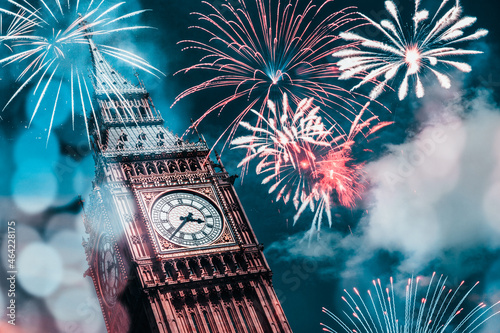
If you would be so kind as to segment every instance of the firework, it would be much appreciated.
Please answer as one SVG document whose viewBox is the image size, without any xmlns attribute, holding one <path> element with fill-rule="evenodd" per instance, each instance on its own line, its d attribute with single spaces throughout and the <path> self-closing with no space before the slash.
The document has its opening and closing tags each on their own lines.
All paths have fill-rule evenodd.
<svg viewBox="0 0 500 333">
<path fill-rule="evenodd" d="M 344 320 L 323 307 L 323 312 L 327 313 L 336 323 L 340 327 L 338 331 L 322 323 L 323 331 L 330 332 L 351 332 L 428 333 L 449 332 L 472 333 L 492 317 L 500 313 L 500 311 L 492 313 L 492 309 L 500 303 L 500 301 L 490 306 L 480 303 L 469 312 L 464 310 L 463 306 L 466 299 L 479 282 L 467 291 L 462 292 L 463 281 L 455 291 L 446 287 L 446 278 L 441 275 L 438 279 L 434 273 L 431 278 L 423 299 L 418 289 L 421 278 L 409 278 L 407 284 L 404 311 L 404 320 L 400 320 L 400 314 L 397 310 L 397 301 L 394 290 L 393 279 L 390 279 L 390 286 L 384 290 L 379 279 L 373 282 L 375 294 L 368 290 L 368 297 L 364 299 L 356 288 L 353 289 L 355 296 L 346 291 L 346 295 L 342 299 L 353 314 L 349 315 L 345 310 L 343 315 L 348 318 Z"/>
<path fill-rule="evenodd" d="M 263 179 L 262 184 L 271 184 L 269 193 L 277 192 L 276 201 L 282 200 L 287 204 L 291 198 L 297 211 L 294 222 L 298 220 L 308 206 L 315 214 L 312 223 L 318 230 L 322 223 L 322 217 L 326 213 L 330 225 L 332 224 L 331 207 L 335 204 L 352 207 L 363 189 L 361 173 L 362 164 L 356 164 L 351 155 L 351 149 L 355 137 L 365 130 L 367 136 L 390 123 L 382 123 L 370 129 L 370 125 L 376 117 L 361 122 L 363 112 L 360 113 L 353 123 L 349 133 L 341 134 L 336 124 L 328 128 L 319 114 L 320 108 L 314 106 L 312 98 L 302 100 L 295 111 L 292 111 L 286 94 L 283 94 L 281 109 L 271 101 L 267 102 L 271 117 L 264 117 L 261 112 L 250 110 L 258 117 L 257 125 L 253 126 L 244 121 L 239 123 L 253 134 L 236 138 L 232 142 L 233 147 L 247 150 L 247 156 L 239 163 L 238 167 L 246 166 L 253 159 L 259 160 L 256 169 L 256 174 L 269 174 Z"/>
<path fill-rule="evenodd" d="M 332 219 L 331 210 L 333 205 L 348 207 L 354 207 L 356 201 L 361 195 L 365 187 L 363 177 L 363 163 L 356 163 L 351 156 L 351 148 L 349 143 L 346 143 L 342 146 L 334 148 L 319 158 L 316 164 L 316 170 L 309 194 L 304 196 L 301 202 L 301 205 L 294 217 L 294 223 L 296 223 L 305 209 L 309 207 L 315 214 L 312 221 L 312 230 L 319 231 L 322 225 L 322 218 L 326 214 L 330 228 L 332 225 Z"/>
<path fill-rule="evenodd" d="M 355 161 L 352 156 L 352 148 L 355 142 L 357 136 L 361 136 L 366 139 L 367 138 L 381 129 L 392 124 L 394 122 L 379 122 L 377 117 L 373 116 L 365 121 L 361 120 L 369 103 L 367 103 L 360 112 L 352 124 L 349 132 L 345 134 L 339 134 L 335 137 L 331 136 L 329 149 L 318 151 L 316 156 L 318 156 L 312 175 L 311 186 L 306 194 L 302 198 L 300 207 L 294 217 L 294 223 L 296 223 L 304 211 L 309 207 L 311 211 L 315 213 L 312 222 L 312 231 L 321 229 L 323 217 L 326 214 L 330 228 L 332 224 L 332 219 L 331 210 L 333 206 L 342 206 L 351 208 L 355 206 L 356 200 L 360 198 L 365 186 L 365 181 L 363 175 L 363 171 L 364 163 L 360 163 Z"/>
<path fill-rule="evenodd" d="M 208 2 L 203 2 L 211 8 L 212 14 L 195 13 L 204 24 L 193 28 L 201 30 L 211 38 L 207 43 L 192 40 L 182 41 L 188 45 L 185 49 L 197 49 L 205 54 L 198 63 L 179 72 L 187 73 L 192 70 L 205 70 L 216 73 L 215 77 L 188 89 L 178 95 L 174 103 L 191 94 L 211 88 L 223 87 L 231 90 L 230 94 L 208 109 L 192 126 L 196 127 L 207 116 L 216 110 L 222 111 L 228 104 L 242 100 L 246 105 L 235 115 L 231 124 L 220 137 L 228 135 L 227 143 L 232 139 L 240 121 L 256 106 L 260 107 L 259 112 L 263 117 L 269 99 L 278 100 L 285 92 L 296 105 L 304 98 L 314 97 L 318 103 L 337 105 L 337 109 L 347 113 L 354 113 L 356 102 L 344 89 L 332 83 L 332 78 L 339 78 L 338 68 L 325 61 L 332 49 L 339 50 L 346 48 L 346 45 L 334 46 L 340 38 L 334 32 L 338 29 L 356 21 L 353 15 L 352 7 L 336 12 L 327 12 L 332 0 L 322 1 L 318 7 L 311 2 L 299 6 L 298 1 L 279 1 L 273 4 L 269 1 L 261 0 L 249 1 L 237 0 L 234 7 L 228 0 L 223 4 L 224 12 Z"/>
<path fill-rule="evenodd" d="M 31 37 L 27 36 L 32 32 L 32 30 L 35 24 L 30 18 L 24 15 L 24 11 L 20 10 L 16 13 L 9 11 L 0 9 L 0 44 L 7 48 L 11 52 L 13 51 L 9 44 L 15 41 L 18 41 L 24 39 L 28 39 Z M 4 16 L 5 14 L 10 17 L 12 17 L 12 19 L 6 30 L 4 32 Z"/>
<path fill-rule="evenodd" d="M 415 0 L 415 10 L 411 29 L 404 29 L 405 25 L 401 23 L 399 11 L 393 1 L 385 1 L 385 6 L 392 20 L 382 20 L 379 24 L 361 13 L 361 15 L 383 35 L 384 41 L 372 40 L 351 32 L 339 34 L 344 40 L 362 46 L 333 52 L 334 56 L 342 58 L 338 63 L 339 69 L 343 72 L 339 79 L 349 79 L 359 75 L 364 75 L 364 79 L 352 89 L 356 89 L 370 82 L 379 81 L 369 94 L 372 99 L 376 99 L 383 91 L 389 80 L 395 79 L 400 70 L 406 71 L 398 88 L 398 96 L 401 101 L 407 96 L 409 88 L 409 80 L 415 81 L 415 91 L 418 98 L 423 97 L 425 92 L 420 76 L 424 70 L 428 70 L 434 74 L 443 88 L 449 89 L 451 85 L 451 78 L 442 71 L 453 67 L 463 72 L 471 72 L 471 66 L 465 62 L 454 60 L 458 57 L 483 53 L 475 50 L 456 48 L 458 44 L 469 41 L 478 39 L 487 35 L 488 31 L 484 29 L 480 29 L 470 35 L 464 31 L 475 23 L 476 17 L 461 17 L 462 8 L 457 0 L 450 9 L 446 10 L 448 0 L 444 0 L 435 14 L 431 19 L 427 10 L 419 8 L 420 0 Z"/>
<path fill-rule="evenodd" d="M 237 167 L 245 166 L 250 160 L 258 158 L 260 160 L 256 168 L 256 174 L 271 172 L 271 175 L 262 180 L 264 185 L 275 179 L 275 183 L 268 192 L 272 193 L 281 186 L 277 196 L 278 201 L 283 199 L 286 204 L 294 191 L 293 202 L 297 207 L 301 196 L 307 186 L 307 179 L 314 171 L 316 156 L 314 152 L 315 147 L 330 147 L 330 142 L 326 139 L 331 135 L 331 131 L 327 129 L 323 123 L 322 118 L 318 115 L 319 107 L 312 107 L 313 99 L 305 99 L 299 103 L 295 113 L 292 112 L 288 102 L 286 93 L 283 97 L 282 108 L 278 109 L 272 101 L 267 101 L 268 107 L 272 116 L 268 119 L 258 111 L 250 110 L 258 117 L 257 126 L 253 126 L 244 121 L 240 122 L 241 126 L 254 133 L 250 136 L 239 137 L 231 141 L 235 148 L 246 149 L 250 151 Z"/>
<path fill-rule="evenodd" d="M 125 14 L 120 16 L 115 15 L 125 2 L 118 3 L 109 7 L 104 6 L 104 1 L 96 2 L 92 0 L 85 5 L 80 0 L 63 2 L 59 0 L 48 1 L 42 0 L 38 2 L 40 8 L 35 7 L 35 2 L 9 0 L 9 5 L 19 9 L 18 14 L 0 7 L 0 12 L 12 16 L 13 20 L 4 41 L 12 51 L 12 54 L 0 59 L 0 65 L 21 64 L 23 68 L 16 81 L 23 82 L 4 107 L 3 112 L 13 100 L 26 88 L 31 85 L 35 86 L 34 93 L 37 97 L 37 102 L 30 119 L 30 125 L 39 110 L 42 102 L 54 85 L 57 92 L 52 102 L 54 106 L 47 139 L 49 139 L 58 102 L 63 82 L 70 84 L 73 127 L 75 116 L 75 98 L 81 97 L 83 117 L 86 117 L 84 100 L 88 100 L 88 104 L 92 104 L 86 81 L 88 74 L 85 67 L 86 63 L 80 64 L 79 55 L 88 53 L 88 38 L 133 30 L 151 28 L 146 26 L 134 26 L 117 27 L 116 24 L 146 11 L 142 10 Z M 99 45 L 101 52 L 152 74 L 161 73 L 142 58 L 124 50 L 107 45 Z"/>
</svg>

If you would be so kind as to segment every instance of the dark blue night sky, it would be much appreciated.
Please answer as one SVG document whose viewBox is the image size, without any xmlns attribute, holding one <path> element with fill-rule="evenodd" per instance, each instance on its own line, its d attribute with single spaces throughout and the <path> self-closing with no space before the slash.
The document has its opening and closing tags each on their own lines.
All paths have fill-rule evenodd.
<svg viewBox="0 0 500 333">
<path fill-rule="evenodd" d="M 341 299 L 344 289 L 358 288 L 364 293 L 378 277 L 385 285 L 392 276 L 402 299 L 407 279 L 416 276 L 429 277 L 434 272 L 448 276 L 447 287 L 455 288 L 465 279 L 465 290 L 480 281 L 463 306 L 467 309 L 482 301 L 490 304 L 500 300 L 500 111 L 499 107 L 500 79 L 498 10 L 492 2 L 463 0 L 463 16 L 477 16 L 477 21 L 471 29 L 484 28 L 489 30 L 488 36 L 466 45 L 485 53 L 463 57 L 472 67 L 472 72 L 465 74 L 450 70 L 453 86 L 448 90 L 442 89 L 431 74 L 422 75 L 427 94 L 418 100 L 412 90 L 405 101 L 398 101 L 397 92 L 387 90 L 379 100 L 386 108 L 377 105 L 374 110 L 382 121 L 393 121 L 393 125 L 383 129 L 371 140 L 360 142 L 355 151 L 356 159 L 366 164 L 367 188 L 354 209 L 333 208 L 334 223 L 331 228 L 324 224 L 318 239 L 305 236 L 314 214 L 306 211 L 294 226 L 295 207 L 277 202 L 251 164 L 248 174 L 236 181 L 235 187 L 259 241 L 264 244 L 266 257 L 273 271 L 273 284 L 294 332 L 321 332 L 321 322 L 334 326 L 334 322 L 320 310 L 325 307 L 339 315 L 351 312 Z M 46 144 L 53 104 L 43 102 L 30 127 L 31 114 L 37 103 L 32 83 L 0 114 L 0 207 L 2 268 L 6 267 L 7 221 L 17 221 L 18 291 L 18 329 L 11 332 L 104 332 L 105 328 L 90 278 L 82 278 L 87 265 L 81 244 L 84 231 L 79 197 L 87 198 L 92 186 L 94 163 L 88 147 L 84 120 L 79 114 L 72 129 L 70 89 L 63 85 L 50 139 Z M 184 90 L 214 76 L 208 71 L 195 71 L 185 74 L 176 72 L 197 62 L 203 53 L 192 50 L 183 51 L 179 41 L 188 39 L 206 41 L 207 35 L 188 27 L 199 23 L 191 12 L 209 12 L 209 7 L 196 0 L 128 0 L 122 14 L 148 8 L 153 10 L 131 19 L 129 23 L 157 28 L 138 32 L 126 32 L 116 37 L 95 37 L 96 41 L 135 52 L 166 74 L 158 78 L 136 69 L 170 130 L 180 135 L 213 104 L 234 92 L 234 88 L 218 88 L 190 95 L 171 107 L 176 96 Z M 232 119 L 232 111 L 242 107 L 244 99 L 216 115 L 209 116 L 198 128 L 209 144 L 213 144 Z M 18 63 L 0 68 L 0 108 L 4 106 L 22 83 L 15 81 L 23 67 Z M 387 18 L 383 0 L 359 1 L 336 0 L 330 7 L 336 11 L 350 5 L 377 21 Z M 225 148 L 221 158 L 230 174 L 241 174 L 237 166 L 245 152 Z M 415 2 L 408 0 L 397 0 L 403 21 L 410 21 Z M 135 83 L 134 68 L 108 57 L 118 71 Z M 7 272 L 0 271 L 0 308 L 7 306 Z M 500 333 L 500 316 L 491 320 L 475 332 Z M 90 68 L 89 59 L 80 53 L 70 54 L 82 68 Z M 421 5 L 433 13 L 438 7 L 437 1 L 423 0 Z M 9 56 L 11 51 L 0 43 L 0 59 Z M 349 90 L 353 81 L 334 82 Z M 1 0 L 0 8 L 14 9 L 6 0 Z M 209 1 L 222 10 L 223 0 Z M 46 94 L 53 96 L 58 90 L 49 89 Z M 3 14 L 4 31 L 9 17 Z M 364 27 L 363 33 L 374 34 L 370 28 Z M 399 314 L 404 317 L 404 306 L 399 306 Z"/>
</svg>

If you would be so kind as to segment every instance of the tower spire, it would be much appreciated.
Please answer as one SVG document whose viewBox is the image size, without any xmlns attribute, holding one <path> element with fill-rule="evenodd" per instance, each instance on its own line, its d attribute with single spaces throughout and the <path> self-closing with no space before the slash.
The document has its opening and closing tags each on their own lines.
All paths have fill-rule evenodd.
<svg viewBox="0 0 500 333">
<path fill-rule="evenodd" d="M 204 142 L 188 143 L 183 141 L 180 146 L 173 133 L 163 127 L 164 121 L 160 113 L 156 109 L 148 92 L 140 80 L 138 85 L 133 84 L 110 65 L 93 40 L 86 22 L 81 22 L 89 46 L 92 63 L 92 79 L 96 101 L 100 111 L 97 115 L 97 128 L 93 131 L 95 139 L 100 141 L 97 147 L 102 156 L 115 158 L 121 156 L 134 156 L 158 152 L 171 153 L 181 151 L 204 151 L 209 149 Z M 115 49 L 111 50 L 102 45 L 103 53 L 116 53 Z"/>
<path fill-rule="evenodd" d="M 125 78 L 111 66 L 103 56 L 90 36 L 88 40 L 91 56 L 93 68 L 93 80 L 95 92 L 98 97 L 115 96 L 143 95 L 147 96 L 149 94 L 142 85 L 137 86 L 133 85 L 130 81 Z"/>
</svg>

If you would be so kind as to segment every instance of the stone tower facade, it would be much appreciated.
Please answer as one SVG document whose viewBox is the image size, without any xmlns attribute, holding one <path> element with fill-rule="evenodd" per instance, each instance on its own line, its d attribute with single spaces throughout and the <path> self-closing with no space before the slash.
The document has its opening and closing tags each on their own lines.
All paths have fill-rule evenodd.
<svg viewBox="0 0 500 333">
<path fill-rule="evenodd" d="M 210 150 L 203 140 L 191 143 L 180 139 L 164 127 L 164 121 L 142 84 L 134 85 L 110 66 L 92 40 L 88 39 L 93 65 L 93 81 L 95 93 L 94 116 L 89 120 L 96 168 L 93 190 L 86 210 L 85 227 L 89 236 L 83 242 L 89 266 L 86 274 L 92 278 L 102 310 L 108 332 L 214 333 L 229 332 L 292 332 L 273 288 L 271 278 L 272 274 L 232 184 L 234 179 L 227 174 L 218 155 L 216 164 L 209 158 Z"/>
</svg>

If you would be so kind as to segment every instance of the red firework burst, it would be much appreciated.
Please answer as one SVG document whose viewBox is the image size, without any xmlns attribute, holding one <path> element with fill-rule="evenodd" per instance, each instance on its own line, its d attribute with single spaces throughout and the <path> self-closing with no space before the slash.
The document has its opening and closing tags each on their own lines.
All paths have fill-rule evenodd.
<svg viewBox="0 0 500 333">
<path fill-rule="evenodd" d="M 296 105 L 303 99 L 314 97 L 317 102 L 333 106 L 345 116 L 355 113 L 357 103 L 347 91 L 331 82 L 339 76 L 338 68 L 327 61 L 327 57 L 332 53 L 351 46 L 347 44 L 336 45 L 339 38 L 335 32 L 340 28 L 345 29 L 359 18 L 354 15 L 353 6 L 339 11 L 328 11 L 333 0 L 325 0 L 316 5 L 311 1 L 306 5 L 299 5 L 297 1 L 278 1 L 278 3 L 262 0 L 247 1 L 235 0 L 236 6 L 227 1 L 223 5 L 225 10 L 221 11 L 210 3 L 204 2 L 211 10 L 211 14 L 194 13 L 204 24 L 192 27 L 207 33 L 210 38 L 207 42 L 188 40 L 180 42 L 190 45 L 184 49 L 197 49 L 205 54 L 198 63 L 180 71 L 186 73 L 192 70 L 206 70 L 217 74 L 213 78 L 192 87 L 179 94 L 174 103 L 191 94 L 211 88 L 232 88 L 230 93 L 208 109 L 192 126 L 196 127 L 207 116 L 216 110 L 222 111 L 228 104 L 244 98 L 247 106 L 235 115 L 230 125 L 218 139 L 228 134 L 227 142 L 231 140 L 239 124 L 249 111 L 257 105 L 260 109 L 259 114 L 264 115 L 268 99 L 279 100 L 285 92 Z"/>
<path fill-rule="evenodd" d="M 372 127 L 372 123 L 379 121 L 375 116 L 365 121 L 361 121 L 365 107 L 355 119 L 348 134 L 340 134 L 335 126 L 328 129 L 318 115 L 320 107 L 313 107 L 313 99 L 306 99 L 300 102 L 296 110 L 292 110 L 288 104 L 288 99 L 285 93 L 280 109 L 269 100 L 268 104 L 271 116 L 266 118 L 256 111 L 252 110 L 259 118 L 258 124 L 254 126 L 242 121 L 241 126 L 252 132 L 252 135 L 239 137 L 231 141 L 235 148 L 245 149 L 249 152 L 238 166 L 245 166 L 252 160 L 259 160 L 256 169 L 256 174 L 268 174 L 261 183 L 270 185 L 269 193 L 277 192 L 276 201 L 283 200 L 286 204 L 291 198 L 297 211 L 293 221 L 296 222 L 308 207 L 314 212 L 313 227 L 320 228 L 325 213 L 331 226 L 332 223 L 331 208 L 338 205 L 353 207 L 365 188 L 362 173 L 363 163 L 356 163 L 352 156 L 351 149 L 358 135 L 368 136 L 391 123 L 382 121 Z"/>
<path fill-rule="evenodd" d="M 320 229 L 323 215 L 326 214 L 330 227 L 332 222 L 331 210 L 333 206 L 337 206 L 354 207 L 356 200 L 360 198 L 365 187 L 362 169 L 365 163 L 356 163 L 352 157 L 350 145 L 346 145 L 332 149 L 322 156 L 319 157 L 314 167 L 315 171 L 311 174 L 311 178 L 310 182 L 311 186 L 310 193 L 302 199 L 302 204 L 294 217 L 294 223 L 298 220 L 305 209 L 309 206 L 315 213 L 312 223 L 313 227 Z"/>
</svg>

